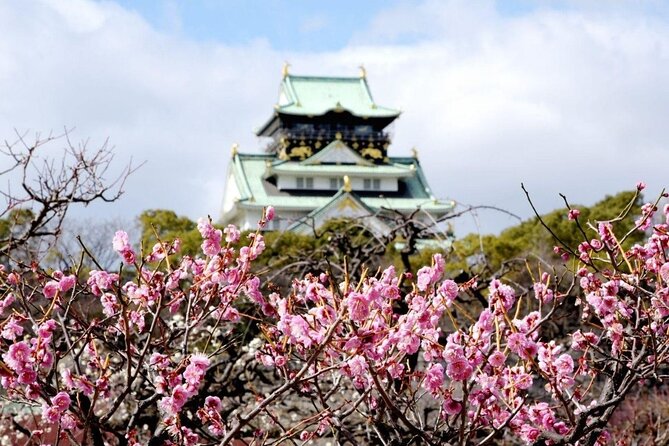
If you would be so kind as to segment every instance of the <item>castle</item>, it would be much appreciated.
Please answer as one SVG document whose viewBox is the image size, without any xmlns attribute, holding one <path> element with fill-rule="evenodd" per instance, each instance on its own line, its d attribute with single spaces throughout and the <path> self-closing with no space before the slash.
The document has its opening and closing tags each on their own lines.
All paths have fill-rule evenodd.
<svg viewBox="0 0 669 446">
<path fill-rule="evenodd" d="M 358 220 L 375 233 L 383 234 L 389 231 L 394 211 L 409 214 L 418 210 L 415 217 L 429 226 L 453 210 L 454 203 L 438 201 L 432 194 L 414 149 L 411 157 L 395 157 L 387 154 L 391 142 L 388 126 L 400 116 L 400 111 L 376 104 L 372 97 L 363 67 L 359 77 L 329 77 L 297 76 L 289 73 L 286 65 L 280 85 L 278 101 L 271 116 L 259 129 L 256 134 L 270 139 L 264 153 L 240 153 L 237 146 L 233 147 L 226 179 L 221 222 L 235 224 L 242 229 L 254 229 L 261 217 L 263 207 L 271 205 L 275 208 L 276 217 L 268 229 L 308 234 L 332 218 L 348 218 Z"/>
</svg>

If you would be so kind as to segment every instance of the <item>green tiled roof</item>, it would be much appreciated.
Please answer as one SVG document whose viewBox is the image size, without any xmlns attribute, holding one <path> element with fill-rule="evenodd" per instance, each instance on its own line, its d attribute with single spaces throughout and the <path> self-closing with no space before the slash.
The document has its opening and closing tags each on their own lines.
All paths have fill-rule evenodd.
<svg viewBox="0 0 669 446">
<path fill-rule="evenodd" d="M 282 81 L 280 91 L 280 99 L 276 110 L 280 113 L 295 115 L 321 115 L 331 111 L 347 111 L 356 116 L 363 117 L 370 117 L 389 118 L 399 116 L 400 111 L 375 104 L 365 77 L 319 77 L 286 75 Z"/>
<path fill-rule="evenodd" d="M 377 177 L 389 176 L 396 177 L 406 177 L 413 176 L 416 172 L 408 165 L 395 164 L 375 165 L 369 166 L 350 164 L 320 164 L 306 165 L 293 162 L 286 162 L 278 164 L 272 165 L 269 171 L 272 173 L 282 173 L 293 174 L 306 173 L 324 176 L 328 175 L 341 176 L 345 175 L 356 176 Z"/>
<path fill-rule="evenodd" d="M 345 200 L 350 200 L 364 212 L 367 218 L 376 219 L 375 210 L 371 208 L 354 192 L 348 192 L 340 189 L 328 202 L 321 207 L 314 210 L 305 217 L 294 223 L 287 228 L 287 231 L 291 231 L 302 232 L 311 228 L 310 223 L 316 221 L 321 215 L 325 216 L 332 214 L 333 208 L 337 214 L 336 205 Z M 378 219 L 372 226 L 381 227 L 383 232 L 386 232 L 390 229 Z"/>
<path fill-rule="evenodd" d="M 241 196 L 238 205 L 244 207 L 261 207 L 271 205 L 278 208 L 309 211 L 322 207 L 331 201 L 335 192 L 329 195 L 303 195 L 291 194 L 281 191 L 264 179 L 267 166 L 277 159 L 272 154 L 245 154 L 237 153 L 231 161 L 231 169 Z M 416 159 L 409 157 L 390 157 L 390 166 L 375 166 L 371 167 L 346 165 L 329 167 L 342 167 L 342 173 L 350 172 L 352 168 L 362 168 L 369 172 L 393 166 L 394 169 L 400 169 L 404 172 L 414 166 L 415 174 L 402 179 L 406 186 L 405 194 L 401 197 L 360 196 L 361 201 L 367 206 L 377 209 L 384 207 L 408 212 L 420 208 L 427 211 L 441 214 L 450 211 L 453 207 L 453 202 L 441 202 L 433 199 L 419 163 Z M 313 168 L 326 167 L 323 165 L 307 166 L 301 165 L 301 172 L 311 172 Z M 290 161 L 279 165 L 288 165 Z M 291 162 L 296 166 L 300 163 Z"/>
</svg>

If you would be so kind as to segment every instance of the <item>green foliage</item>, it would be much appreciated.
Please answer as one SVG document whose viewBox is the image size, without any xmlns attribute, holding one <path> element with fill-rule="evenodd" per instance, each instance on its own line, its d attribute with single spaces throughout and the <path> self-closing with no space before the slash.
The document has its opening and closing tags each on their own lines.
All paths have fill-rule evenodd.
<svg viewBox="0 0 669 446">
<path fill-rule="evenodd" d="M 15 208 L 8 213 L 6 218 L 0 219 L 0 239 L 4 240 L 11 237 L 12 231 L 21 230 L 21 228 L 29 224 L 34 219 L 34 214 L 31 210 L 27 209 Z"/>
<path fill-rule="evenodd" d="M 266 248 L 256 263 L 260 265 L 268 266 L 274 268 L 284 266 L 291 261 L 295 261 L 306 254 L 312 252 L 316 249 L 317 241 L 314 237 L 300 235 L 288 232 L 270 231 L 263 233 Z"/>
<path fill-rule="evenodd" d="M 139 217 L 142 232 L 141 235 L 141 241 L 146 251 L 150 250 L 159 239 L 164 242 L 172 241 L 176 238 L 181 239 L 182 244 L 181 255 L 195 255 L 199 252 L 202 241 L 196 223 L 186 217 L 179 216 L 171 210 L 157 209 L 142 212 Z"/>
<path fill-rule="evenodd" d="M 269 277 L 276 283 L 281 282 L 279 276 L 301 276 L 308 272 L 324 271 L 329 263 L 342 266 L 346 257 L 350 268 L 356 265 L 354 259 L 372 271 L 393 264 L 400 273 L 404 270 L 400 249 L 396 247 L 397 239 L 383 244 L 362 226 L 346 219 L 334 219 L 318 229 L 317 236 L 275 231 L 264 231 L 266 249 L 255 264 L 258 272 Z M 433 253 L 441 252 L 447 257 L 446 274 L 454 278 L 464 271 L 473 274 L 496 273 L 507 262 L 517 258 L 522 265 L 525 259 L 535 256 L 559 264 L 560 260 L 553 252 L 553 248 L 557 243 L 535 217 L 503 231 L 498 235 L 484 235 L 470 234 L 454 242 L 451 252 L 446 253 L 436 248 L 422 249 L 410 256 L 409 261 L 414 273 L 419 266 L 431 264 Z M 182 240 L 182 254 L 195 255 L 200 252 L 201 238 L 195 222 L 168 210 L 147 210 L 140 215 L 142 230 L 142 239 L 145 249 L 151 249 L 158 236 L 163 241 L 170 241 L 178 237 Z M 571 206 L 581 211 L 579 220 L 588 238 L 594 238 L 597 222 L 616 218 L 634 199 L 634 192 L 622 192 L 613 196 L 608 196 L 591 207 Z M 574 249 L 584 240 L 575 223 L 567 219 L 567 210 L 562 208 L 542 216 L 543 220 L 561 240 Z M 640 213 L 641 197 L 637 197 L 626 217 L 617 224 L 618 230 L 626 232 L 634 226 L 634 220 Z M 624 242 L 628 246 L 639 240 L 643 234 L 637 233 Z M 244 232 L 239 244 L 246 243 L 249 232 Z M 482 263 L 486 264 L 486 272 L 481 269 Z M 486 262 L 480 262 L 483 253 Z M 0 219 L 0 232 L 3 227 Z"/>
<path fill-rule="evenodd" d="M 465 270 L 473 261 L 475 256 L 480 255 L 482 249 L 491 272 L 499 270 L 504 262 L 516 258 L 524 259 L 532 255 L 557 262 L 559 258 L 552 251 L 552 247 L 559 244 L 541 224 L 539 218 L 535 217 L 501 232 L 498 236 L 470 234 L 454 243 L 454 253 L 449 264 L 451 270 Z M 607 196 L 601 201 L 590 207 L 575 205 L 570 206 L 580 211 L 579 221 L 589 239 L 596 235 L 597 222 L 615 219 L 631 203 L 630 211 L 617 225 L 619 233 L 625 233 L 634 227 L 634 220 L 639 216 L 642 197 L 638 196 L 635 201 L 635 191 L 625 191 L 612 196 Z M 543 215 L 542 220 L 565 244 L 575 250 L 584 239 L 575 222 L 568 220 L 566 207 Z M 642 239 L 643 234 L 639 231 L 626 240 L 625 248 Z"/>
</svg>

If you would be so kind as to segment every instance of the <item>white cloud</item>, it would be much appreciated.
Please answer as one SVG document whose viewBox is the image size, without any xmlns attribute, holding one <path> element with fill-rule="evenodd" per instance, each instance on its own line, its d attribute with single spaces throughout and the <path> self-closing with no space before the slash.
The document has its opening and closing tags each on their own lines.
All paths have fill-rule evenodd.
<svg viewBox="0 0 669 446">
<path fill-rule="evenodd" d="M 251 131 L 268 117 L 276 97 L 281 63 L 288 58 L 295 73 L 355 75 L 360 62 L 366 65 L 377 102 L 405 110 L 395 127 L 394 154 L 407 154 L 415 144 L 435 193 L 466 203 L 497 205 L 527 217 L 530 210 L 518 185 L 524 180 L 544 211 L 560 205 L 557 193 L 564 192 L 575 202 L 591 203 L 605 194 L 632 187 L 638 179 L 646 179 L 653 190 L 666 185 L 669 130 L 664 121 L 669 113 L 669 23 L 631 8 L 609 12 L 593 9 L 543 9 L 514 16 L 500 15 L 491 2 L 438 2 L 408 3 L 378 15 L 369 29 L 352 37 L 348 47 L 332 52 L 290 53 L 273 50 L 270 44 L 260 40 L 244 46 L 194 42 L 180 34 L 170 35 L 156 30 L 136 14 L 111 3 L 94 3 L 87 0 L 0 2 L 0 99 L 0 135 L 11 138 L 11 128 L 45 130 L 76 126 L 78 136 L 100 142 L 109 135 L 121 159 L 148 160 L 147 164 L 128 184 L 128 194 L 119 204 L 100 208 L 110 214 L 136 215 L 146 208 L 163 207 L 194 217 L 218 213 L 230 144 L 238 141 L 245 152 L 261 150 Z M 496 230 L 513 221 L 496 214 L 482 215 L 483 229 Z"/>
</svg>

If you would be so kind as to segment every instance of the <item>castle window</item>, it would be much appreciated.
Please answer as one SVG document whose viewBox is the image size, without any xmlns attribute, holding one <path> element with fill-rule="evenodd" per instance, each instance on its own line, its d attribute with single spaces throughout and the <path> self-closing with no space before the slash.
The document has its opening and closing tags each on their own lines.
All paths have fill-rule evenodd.
<svg viewBox="0 0 669 446">
<path fill-rule="evenodd" d="M 357 135 L 367 135 L 372 133 L 372 127 L 369 125 L 359 125 L 354 127 L 354 133 Z"/>
<path fill-rule="evenodd" d="M 376 178 L 377 179 L 364 179 L 363 182 L 363 189 L 366 190 L 380 190 L 380 179 Z"/>
<path fill-rule="evenodd" d="M 296 188 L 301 189 L 313 189 L 314 187 L 314 179 L 309 177 L 296 177 Z"/>
<path fill-rule="evenodd" d="M 330 189 L 338 189 L 342 187 L 343 185 L 343 179 L 341 178 L 330 178 Z"/>
</svg>

